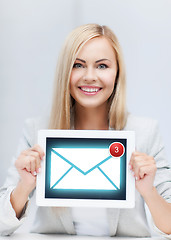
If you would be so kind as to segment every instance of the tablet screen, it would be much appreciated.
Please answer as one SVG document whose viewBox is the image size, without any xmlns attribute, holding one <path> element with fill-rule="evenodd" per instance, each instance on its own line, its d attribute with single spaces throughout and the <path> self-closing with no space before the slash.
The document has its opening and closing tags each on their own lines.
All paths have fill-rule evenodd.
<svg viewBox="0 0 171 240">
<path fill-rule="evenodd" d="M 46 138 L 46 160 L 45 191 L 45 198 L 60 198 L 83 199 L 93 199 L 126 200 L 126 148 L 127 150 L 126 139 L 102 139 L 94 138 L 96 139 L 84 138 Z M 117 144 L 122 146 L 124 150 L 121 156 L 113 157 L 110 152 L 110 147 L 113 143 L 117 143 L 114 151 L 120 153 Z"/>
</svg>

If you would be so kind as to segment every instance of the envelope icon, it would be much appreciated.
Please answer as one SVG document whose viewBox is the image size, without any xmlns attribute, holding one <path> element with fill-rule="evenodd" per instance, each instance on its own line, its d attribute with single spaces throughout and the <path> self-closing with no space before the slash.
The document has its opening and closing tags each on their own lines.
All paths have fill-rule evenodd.
<svg viewBox="0 0 171 240">
<path fill-rule="evenodd" d="M 120 189 L 120 164 L 121 158 L 111 156 L 108 148 L 51 148 L 51 162 L 50 189 L 75 189 L 98 190 L 116 190 Z"/>
</svg>

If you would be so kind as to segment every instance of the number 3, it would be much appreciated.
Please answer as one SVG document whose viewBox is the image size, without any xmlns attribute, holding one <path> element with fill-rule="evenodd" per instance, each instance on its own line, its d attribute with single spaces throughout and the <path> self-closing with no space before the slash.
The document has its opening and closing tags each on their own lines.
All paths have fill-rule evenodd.
<svg viewBox="0 0 171 240">
<path fill-rule="evenodd" d="M 119 148 L 117 147 L 115 147 L 115 153 L 118 153 L 119 152 Z"/>
</svg>

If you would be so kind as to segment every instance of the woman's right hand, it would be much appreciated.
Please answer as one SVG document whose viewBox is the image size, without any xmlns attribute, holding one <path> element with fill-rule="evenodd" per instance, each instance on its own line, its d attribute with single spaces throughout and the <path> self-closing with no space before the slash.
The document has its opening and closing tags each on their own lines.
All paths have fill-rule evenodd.
<svg viewBox="0 0 171 240">
<path fill-rule="evenodd" d="M 20 176 L 20 185 L 21 183 L 25 187 L 28 192 L 30 192 L 35 188 L 36 184 L 36 177 L 39 172 L 40 172 L 41 164 L 41 160 L 43 159 L 44 155 L 42 148 L 38 145 L 37 144 L 33 146 L 33 147 L 23 151 L 21 153 L 17 159 L 15 163 L 15 166 Z"/>
</svg>

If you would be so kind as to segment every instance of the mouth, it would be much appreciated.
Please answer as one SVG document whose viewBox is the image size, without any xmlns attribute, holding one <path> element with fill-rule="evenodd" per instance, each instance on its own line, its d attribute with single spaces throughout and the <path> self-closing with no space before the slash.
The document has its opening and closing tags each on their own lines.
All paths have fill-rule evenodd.
<svg viewBox="0 0 171 240">
<path fill-rule="evenodd" d="M 89 87 L 85 86 L 82 86 L 78 88 L 84 93 L 88 95 L 94 95 L 98 93 L 102 88 L 98 87 L 88 86 Z"/>
</svg>

